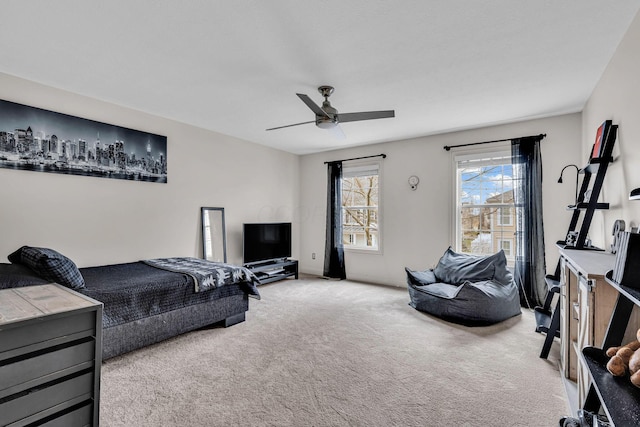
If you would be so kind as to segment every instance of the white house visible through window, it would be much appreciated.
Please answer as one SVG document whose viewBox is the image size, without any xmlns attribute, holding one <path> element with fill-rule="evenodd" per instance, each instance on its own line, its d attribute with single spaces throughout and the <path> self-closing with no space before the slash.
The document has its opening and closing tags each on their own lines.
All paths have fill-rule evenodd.
<svg viewBox="0 0 640 427">
<path fill-rule="evenodd" d="M 343 242 L 345 249 L 360 249 L 376 251 L 380 250 L 380 214 L 379 210 L 380 200 L 379 184 L 380 180 L 380 167 L 378 162 L 373 163 L 348 165 L 343 165 L 342 190 L 342 210 Z"/>
<path fill-rule="evenodd" d="M 515 254 L 513 244 L 515 240 L 516 225 L 514 220 L 515 216 L 513 168 L 511 162 L 511 155 L 509 151 L 459 156 L 455 157 L 457 190 L 456 205 L 456 248 L 458 252 L 483 255 L 495 253 L 502 249 L 507 257 L 508 263 L 513 264 Z"/>
</svg>

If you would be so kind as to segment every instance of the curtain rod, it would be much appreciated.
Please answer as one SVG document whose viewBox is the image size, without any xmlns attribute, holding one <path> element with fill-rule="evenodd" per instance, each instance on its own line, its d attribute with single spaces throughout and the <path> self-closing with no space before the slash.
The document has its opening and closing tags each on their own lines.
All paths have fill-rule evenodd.
<svg viewBox="0 0 640 427">
<path fill-rule="evenodd" d="M 340 160 L 332 161 L 327 161 L 323 163 L 326 164 L 327 164 L 335 162 L 340 162 L 356 160 L 371 158 L 378 157 L 386 158 L 388 156 L 385 154 L 380 154 L 376 155 L 364 156 L 362 157 L 352 158 Z"/>
<path fill-rule="evenodd" d="M 535 135 L 523 137 L 515 138 L 503 139 L 480 142 L 463 144 L 462 144 L 451 146 L 445 146 L 443 147 L 446 151 L 450 151 L 451 148 L 479 145 L 484 144 L 500 142 L 509 141 L 516 139 L 531 138 L 538 137 L 541 139 L 540 140 L 546 137 L 546 134 L 538 134 L 540 135 Z"/>
</svg>

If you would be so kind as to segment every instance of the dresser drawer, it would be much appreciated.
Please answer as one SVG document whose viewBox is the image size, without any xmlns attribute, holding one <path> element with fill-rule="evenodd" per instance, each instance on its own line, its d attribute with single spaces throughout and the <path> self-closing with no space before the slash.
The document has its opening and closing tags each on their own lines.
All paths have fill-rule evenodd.
<svg viewBox="0 0 640 427">
<path fill-rule="evenodd" d="M 95 312 L 90 311 L 70 316 L 46 318 L 44 319 L 21 323 L 12 327 L 8 325 L 4 328 L 0 326 L 0 335 L 3 337 L 0 340 L 0 353 L 12 349 L 16 349 L 24 346 L 46 341 L 68 335 L 86 332 L 86 335 L 95 335 L 96 321 L 96 316 Z"/>
<path fill-rule="evenodd" d="M 16 357 L 4 361 L 0 366 L 0 398 L 10 394 L 14 394 L 70 374 L 77 371 L 93 366 L 93 362 L 95 355 L 95 341 L 90 338 L 83 341 L 69 343 L 64 346 L 58 346 L 34 353 L 27 354 L 22 357 Z"/>
<path fill-rule="evenodd" d="M 93 413 L 93 404 L 91 401 L 87 401 L 81 406 L 69 412 L 41 424 L 40 427 L 80 427 L 91 426 Z"/>
<path fill-rule="evenodd" d="M 65 407 L 70 407 L 82 401 L 88 400 L 91 396 L 94 378 L 93 372 L 88 372 L 79 376 L 67 379 L 61 382 L 55 383 L 45 387 L 34 389 L 16 396 L 10 400 L 3 403 L 0 413 L 0 425 L 4 425 L 16 422 L 28 417 L 33 418 L 39 416 L 39 412 L 44 417 L 65 409 Z"/>
</svg>

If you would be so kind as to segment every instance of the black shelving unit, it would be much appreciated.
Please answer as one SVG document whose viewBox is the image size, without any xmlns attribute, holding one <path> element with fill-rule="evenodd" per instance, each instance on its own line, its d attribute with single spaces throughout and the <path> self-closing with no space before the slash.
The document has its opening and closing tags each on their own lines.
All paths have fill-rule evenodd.
<svg viewBox="0 0 640 427">
<path fill-rule="evenodd" d="M 547 358 L 552 344 L 555 337 L 560 337 L 560 311 L 559 306 L 561 298 L 557 298 L 556 306 L 552 312 L 551 307 L 554 296 L 560 292 L 560 281 L 551 275 L 546 275 L 545 280 L 548 289 L 546 299 L 543 306 L 534 307 L 534 313 L 536 321 L 536 332 L 545 333 L 546 337 L 540 354 L 540 358 Z"/>
<path fill-rule="evenodd" d="M 261 284 L 265 284 L 285 279 L 291 277 L 298 279 L 298 260 L 285 259 L 283 260 L 274 260 L 262 263 L 246 264 L 245 267 L 251 270 L 256 276 Z"/>
<path fill-rule="evenodd" d="M 570 249 L 581 249 L 602 250 L 587 244 L 587 236 L 594 213 L 597 210 L 609 209 L 609 203 L 599 203 L 598 200 L 609 164 L 613 161 L 612 155 L 617 135 L 618 125 L 615 125 L 609 120 L 604 123 L 603 141 L 604 147 L 601 157 L 591 158 L 586 166 L 579 170 L 579 174 L 583 175 L 582 183 L 575 204 L 567 207 L 574 212 L 573 213 L 566 236 L 576 231 L 582 214 L 582 221 L 575 242 L 569 244 L 566 240 L 557 242 L 560 246 Z M 584 200 L 589 188 L 591 192 L 588 200 Z M 593 177 L 593 184 L 591 181 Z"/>
<path fill-rule="evenodd" d="M 609 209 L 609 203 L 599 203 L 598 200 L 609 164 L 613 161 L 612 155 L 617 135 L 618 125 L 614 125 L 608 119 L 604 124 L 603 138 L 602 143 L 604 147 L 599 157 L 591 158 L 586 166 L 577 172 L 584 177 L 577 196 L 576 203 L 566 208 L 573 211 L 566 237 L 576 232 L 582 215 L 582 220 L 575 242 L 568 243 L 566 239 L 556 243 L 559 247 L 567 249 L 590 250 L 604 250 L 587 244 L 587 237 L 591 222 L 595 211 Z M 554 337 L 559 335 L 559 297 L 555 308 L 551 309 L 551 304 L 554 294 L 560 291 L 560 262 L 559 260 L 554 274 L 547 276 L 546 281 L 548 290 L 546 300 L 543 306 L 535 307 L 536 323 L 537 321 L 536 332 L 543 332 L 547 334 L 540 356 L 542 359 L 547 357 Z M 591 190 L 589 198 L 585 200 L 588 190 Z"/>
<path fill-rule="evenodd" d="M 619 292 L 603 344 L 603 349 L 592 347 L 584 348 L 581 356 L 587 367 L 592 380 L 583 408 L 588 411 L 595 413 L 602 407 L 612 426 L 635 426 L 640 425 L 640 389 L 631 384 L 628 376 L 620 377 L 615 377 L 607 371 L 606 366 L 609 359 L 605 353 L 605 348 L 621 345 L 634 305 L 640 306 L 640 290 L 621 285 L 611 280 L 613 272 L 609 271 L 605 278 L 608 283 Z"/>
</svg>

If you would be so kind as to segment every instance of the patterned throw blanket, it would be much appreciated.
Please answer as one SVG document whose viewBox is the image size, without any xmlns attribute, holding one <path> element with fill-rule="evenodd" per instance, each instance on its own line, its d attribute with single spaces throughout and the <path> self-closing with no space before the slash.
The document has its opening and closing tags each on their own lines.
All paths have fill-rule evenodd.
<svg viewBox="0 0 640 427">
<path fill-rule="evenodd" d="M 218 263 L 196 258 L 182 257 L 177 258 L 168 258 L 145 260 L 141 261 L 151 266 L 165 270 L 189 275 L 193 278 L 195 285 L 195 292 L 200 292 L 226 285 L 236 283 L 243 283 L 247 285 L 247 294 L 252 297 L 260 300 L 260 296 L 256 286 L 259 282 L 256 276 L 247 268 L 223 263 Z"/>
</svg>

